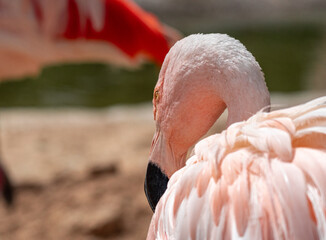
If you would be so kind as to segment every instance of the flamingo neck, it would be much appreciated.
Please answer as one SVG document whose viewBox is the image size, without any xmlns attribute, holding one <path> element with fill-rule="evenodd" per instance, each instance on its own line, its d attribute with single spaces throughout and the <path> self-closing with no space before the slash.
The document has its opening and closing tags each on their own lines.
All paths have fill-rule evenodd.
<svg viewBox="0 0 326 240">
<path fill-rule="evenodd" d="M 228 127 L 232 124 L 238 122 L 244 121 L 246 120 L 261 110 L 269 110 L 268 105 L 269 107 L 270 103 L 269 93 L 267 92 L 265 96 L 262 98 L 257 97 L 250 95 L 248 98 L 244 97 L 240 99 L 226 103 L 228 111 L 227 126 Z"/>
<path fill-rule="evenodd" d="M 252 71 L 250 75 L 247 74 L 241 75 L 233 79 L 229 78 L 226 82 L 230 84 L 230 86 L 223 86 L 218 91 L 219 96 L 225 104 L 228 110 L 227 127 L 234 123 L 246 120 L 261 110 L 264 109 L 268 110 L 270 105 L 270 95 L 265 82 L 263 75 L 258 68 L 256 71 Z M 223 89 L 229 89 L 227 91 Z"/>
</svg>

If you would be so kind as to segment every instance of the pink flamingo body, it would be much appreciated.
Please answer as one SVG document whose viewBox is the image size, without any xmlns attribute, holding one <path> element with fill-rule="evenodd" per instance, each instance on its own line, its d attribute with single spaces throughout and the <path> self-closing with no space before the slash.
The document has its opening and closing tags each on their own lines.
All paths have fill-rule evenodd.
<svg viewBox="0 0 326 240">
<path fill-rule="evenodd" d="M 148 169 L 145 182 L 145 190 L 150 203 L 155 212 L 152 219 L 147 239 L 326 239 L 326 96 L 298 106 L 268 113 L 260 110 L 269 106 L 269 94 L 260 67 L 254 58 L 239 41 L 222 34 L 210 34 L 208 35 L 192 35 L 176 43 L 165 59 L 154 93 L 154 117 L 157 122 L 150 155 L 150 163 L 160 170 L 170 179 L 166 190 L 157 205 L 153 204 L 151 183 L 147 178 L 154 179 Z M 221 114 L 228 107 L 228 128 L 221 133 L 205 138 L 196 144 L 192 156 L 185 162 L 186 152 L 199 138 L 203 136 Z"/>
</svg>

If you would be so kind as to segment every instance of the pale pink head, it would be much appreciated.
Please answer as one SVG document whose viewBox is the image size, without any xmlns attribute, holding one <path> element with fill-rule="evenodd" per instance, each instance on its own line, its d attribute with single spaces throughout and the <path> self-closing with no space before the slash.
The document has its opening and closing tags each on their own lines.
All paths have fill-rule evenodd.
<svg viewBox="0 0 326 240">
<path fill-rule="evenodd" d="M 245 120 L 263 108 L 270 104 L 270 98 L 261 68 L 253 56 L 239 41 L 224 34 L 198 34 L 189 36 L 179 41 L 171 48 L 164 61 L 154 92 L 153 104 L 154 108 L 154 118 L 156 122 L 156 131 L 153 139 L 145 182 L 145 191 L 150 204 L 153 210 L 161 196 L 165 191 L 168 180 L 174 172 L 184 166 L 188 149 L 196 143 L 210 128 L 227 107 L 228 109 L 228 117 L 227 124 Z"/>
</svg>

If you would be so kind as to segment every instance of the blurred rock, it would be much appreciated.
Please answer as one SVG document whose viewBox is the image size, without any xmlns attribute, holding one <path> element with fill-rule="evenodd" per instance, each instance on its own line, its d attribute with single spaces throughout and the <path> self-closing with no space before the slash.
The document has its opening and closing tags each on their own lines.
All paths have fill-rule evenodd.
<svg viewBox="0 0 326 240">
<path fill-rule="evenodd" d="M 117 235 L 122 232 L 124 227 L 123 222 L 123 216 L 120 207 L 115 205 L 108 206 L 104 204 L 102 207 L 94 206 L 93 208 L 87 209 L 83 211 L 79 211 L 71 214 L 70 219 L 71 223 L 67 225 L 70 227 L 70 231 L 76 234 L 82 234 L 90 235 L 102 238 L 106 238 Z"/>
<path fill-rule="evenodd" d="M 89 176 L 92 177 L 99 177 L 103 176 L 112 175 L 118 173 L 118 166 L 117 162 L 113 162 L 113 163 L 99 165 L 92 167 L 89 171 Z"/>
</svg>

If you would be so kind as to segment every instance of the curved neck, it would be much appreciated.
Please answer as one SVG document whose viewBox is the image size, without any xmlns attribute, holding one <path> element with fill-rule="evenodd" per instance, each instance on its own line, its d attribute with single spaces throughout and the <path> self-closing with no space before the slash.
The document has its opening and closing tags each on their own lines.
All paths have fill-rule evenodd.
<svg viewBox="0 0 326 240">
<path fill-rule="evenodd" d="M 222 86 L 222 90 L 218 90 L 218 94 L 220 95 L 222 100 L 226 105 L 228 112 L 227 127 L 234 123 L 246 120 L 255 114 L 259 111 L 265 108 L 268 110 L 270 105 L 270 95 L 266 85 L 265 80 L 263 74 L 260 69 L 256 69 L 256 71 L 251 71 L 251 74 L 240 74 L 236 77 L 230 78 L 226 81 L 225 80 L 226 85 Z"/>
<path fill-rule="evenodd" d="M 265 108 L 269 110 L 268 106 L 270 106 L 270 99 L 268 91 L 267 91 L 263 94 L 258 94 L 254 95 L 246 93 L 239 96 L 239 98 L 234 98 L 228 101 L 226 101 L 227 108 L 228 110 L 227 127 L 236 122 L 238 122 L 246 120 L 255 114 L 259 111 Z"/>
<path fill-rule="evenodd" d="M 154 105 L 154 114 L 160 134 L 164 135 L 166 143 L 162 144 L 159 140 L 153 140 L 154 147 L 151 152 L 151 161 L 162 167 L 169 176 L 184 164 L 185 156 L 188 149 L 207 133 L 207 132 L 227 107 L 229 112 L 227 123 L 229 126 L 233 123 L 245 120 L 266 106 L 270 105 L 269 93 L 260 67 L 254 58 L 241 43 L 225 35 L 205 35 L 191 36 L 175 44 L 166 57 L 161 70 L 158 83 L 155 88 Z"/>
</svg>

